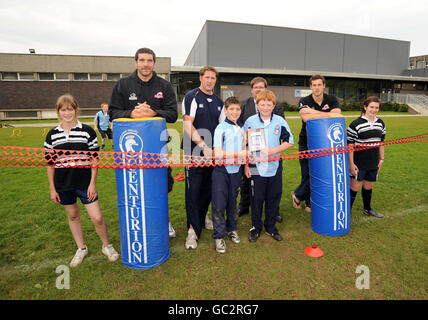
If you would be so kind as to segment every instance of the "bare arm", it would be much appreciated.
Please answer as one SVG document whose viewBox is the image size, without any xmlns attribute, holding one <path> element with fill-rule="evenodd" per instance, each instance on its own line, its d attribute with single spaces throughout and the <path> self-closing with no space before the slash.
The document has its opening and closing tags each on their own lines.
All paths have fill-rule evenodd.
<svg viewBox="0 0 428 320">
<path fill-rule="evenodd" d="M 341 109 L 339 108 L 332 109 L 330 112 L 324 112 L 315 110 L 311 108 L 305 107 L 307 108 L 302 108 L 299 112 L 300 117 L 301 117 L 304 122 L 311 119 L 325 118 L 332 117 L 344 117 L 341 113 Z"/>
<path fill-rule="evenodd" d="M 55 187 L 54 182 L 54 170 L 56 170 L 52 167 L 47 167 L 47 172 L 49 185 L 50 191 L 50 196 L 51 200 L 55 203 L 60 204 L 60 199 Z"/>
<path fill-rule="evenodd" d="M 183 128 L 184 130 L 194 143 L 201 147 L 205 156 L 211 156 L 212 154 L 212 149 L 209 148 L 201 137 L 196 129 L 193 125 L 194 119 L 193 117 L 187 115 L 183 115 Z"/>
</svg>

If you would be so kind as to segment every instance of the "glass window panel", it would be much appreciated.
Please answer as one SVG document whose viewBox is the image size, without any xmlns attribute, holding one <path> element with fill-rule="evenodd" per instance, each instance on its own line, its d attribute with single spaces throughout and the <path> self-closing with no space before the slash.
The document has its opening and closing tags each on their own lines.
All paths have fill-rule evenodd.
<svg viewBox="0 0 428 320">
<path fill-rule="evenodd" d="M 70 78 L 69 73 L 55 73 L 55 80 L 69 80 Z"/>
<path fill-rule="evenodd" d="M 13 72 L 3 72 L 2 75 L 2 80 L 18 80 L 18 74 Z"/>
<path fill-rule="evenodd" d="M 101 81 L 102 79 L 102 74 L 100 73 L 90 73 L 89 76 L 90 76 L 90 80 L 96 80 Z"/>
<path fill-rule="evenodd" d="M 19 73 L 19 79 L 22 80 L 34 80 L 34 73 Z"/>
<path fill-rule="evenodd" d="M 83 81 L 88 80 L 88 73 L 74 73 L 74 80 L 79 81 Z"/>
<path fill-rule="evenodd" d="M 54 74 L 52 73 L 39 73 L 39 80 L 43 81 L 44 80 L 54 80 Z"/>
<path fill-rule="evenodd" d="M 107 80 L 110 81 L 116 81 L 120 79 L 121 77 L 122 76 L 118 73 L 107 73 Z"/>
</svg>

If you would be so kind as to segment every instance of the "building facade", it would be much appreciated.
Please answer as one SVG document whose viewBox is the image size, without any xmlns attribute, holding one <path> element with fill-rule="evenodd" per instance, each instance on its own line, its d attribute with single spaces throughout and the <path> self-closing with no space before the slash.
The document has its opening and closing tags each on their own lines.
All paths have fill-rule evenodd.
<svg viewBox="0 0 428 320">
<path fill-rule="evenodd" d="M 303 96 L 309 94 L 309 77 L 314 74 L 323 74 L 326 78 L 327 92 L 335 94 L 341 103 L 364 100 L 369 95 L 391 96 L 395 93 L 410 95 L 428 95 L 428 79 L 427 56 L 409 58 L 410 42 L 406 41 L 310 30 L 217 21 L 206 21 L 183 66 L 171 66 L 171 59 L 167 57 L 157 57 L 155 70 L 161 76 L 171 81 L 179 104 L 187 91 L 199 86 L 199 70 L 206 65 L 215 66 L 220 73 L 215 92 L 223 98 L 234 95 L 241 99 L 247 98 L 250 94 L 249 82 L 256 76 L 262 76 L 267 80 L 269 88 L 274 91 L 279 101 L 294 105 Z M 54 105 L 58 96 L 65 93 L 74 94 L 81 105 L 81 116 L 91 116 L 98 110 L 101 103 L 109 100 L 113 86 L 118 79 L 131 73 L 135 68 L 133 56 L 109 56 L 22 54 L 0 53 L 0 119 L 32 119 L 55 118 Z"/>
<path fill-rule="evenodd" d="M 0 53 L 0 119 L 16 119 L 21 118 L 34 119 L 57 118 L 54 111 L 56 99 L 64 93 L 69 93 L 75 96 L 81 107 L 81 116 L 91 116 L 99 110 L 101 102 L 108 102 L 114 85 L 121 77 L 129 75 L 135 70 L 134 57 L 112 56 L 55 55 L 39 54 L 10 54 Z M 171 58 L 157 57 L 155 70 L 164 78 L 169 79 L 171 64 Z"/>
</svg>

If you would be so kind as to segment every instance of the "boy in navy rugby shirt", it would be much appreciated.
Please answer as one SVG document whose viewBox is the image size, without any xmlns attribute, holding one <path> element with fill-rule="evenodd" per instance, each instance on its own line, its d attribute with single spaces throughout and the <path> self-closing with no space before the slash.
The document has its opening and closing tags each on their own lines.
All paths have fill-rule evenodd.
<svg viewBox="0 0 428 320">
<path fill-rule="evenodd" d="M 48 132 L 44 144 L 46 157 L 48 164 L 47 170 L 51 200 L 55 203 L 63 205 L 68 216 L 69 226 L 78 248 L 75 255 L 70 264 L 71 268 L 79 265 L 87 254 L 88 250 L 84 242 L 78 206 L 76 201 L 78 196 L 89 215 L 102 242 L 102 253 L 107 256 L 110 261 L 116 261 L 120 256 L 109 242 L 107 226 L 100 209 L 96 187 L 97 167 L 68 167 L 73 163 L 82 163 L 82 166 L 90 166 L 93 156 L 86 153 L 63 151 L 57 150 L 98 151 L 97 136 L 94 130 L 89 126 L 79 122 L 77 116 L 79 108 L 77 103 L 73 96 L 67 94 L 57 98 L 56 109 L 60 124 Z"/>
<path fill-rule="evenodd" d="M 239 243 L 240 239 L 237 232 L 237 228 L 238 212 L 236 208 L 236 200 L 242 175 L 241 164 L 235 164 L 235 159 L 239 158 L 245 161 L 246 153 L 244 146 L 244 132 L 238 121 L 241 114 L 241 102 L 235 97 L 230 97 L 225 100 L 224 111 L 227 118 L 217 126 L 214 133 L 214 140 L 213 144 L 215 159 L 225 164 L 214 167 L 212 175 L 212 217 L 214 232 L 212 236 L 215 241 L 215 250 L 220 253 L 225 253 L 226 249 L 226 245 L 223 238 L 227 234 L 233 243 Z M 225 210 L 227 214 L 227 218 L 225 221 Z"/>
<path fill-rule="evenodd" d="M 269 90 L 265 90 L 258 94 L 256 101 L 259 113 L 248 118 L 244 125 L 244 129 L 258 129 L 263 130 L 265 143 L 264 149 L 260 152 L 255 153 L 257 157 L 266 158 L 255 164 L 249 165 L 245 165 L 245 175 L 251 179 L 251 215 L 253 227 L 250 229 L 249 238 L 249 242 L 256 242 L 263 228 L 262 218 L 263 206 L 265 207 L 265 217 L 264 226 L 267 234 L 271 236 L 279 242 L 283 239 L 279 233 L 275 226 L 277 212 L 282 194 L 282 161 L 265 161 L 270 157 L 276 157 L 280 156 L 280 152 L 284 151 L 292 147 L 294 143 L 293 137 L 287 122 L 281 117 L 272 113 L 276 103 L 276 98 L 273 92 Z M 249 135 L 248 139 L 252 139 Z"/>
</svg>

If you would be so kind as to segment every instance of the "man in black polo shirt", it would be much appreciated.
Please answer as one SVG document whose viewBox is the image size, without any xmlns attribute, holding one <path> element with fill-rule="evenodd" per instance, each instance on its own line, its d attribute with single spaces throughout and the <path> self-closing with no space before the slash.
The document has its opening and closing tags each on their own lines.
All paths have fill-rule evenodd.
<svg viewBox="0 0 428 320">
<path fill-rule="evenodd" d="M 313 75 L 310 79 L 310 89 L 313 91 L 311 95 L 301 98 L 298 105 L 299 114 L 302 119 L 302 128 L 299 137 L 299 151 L 303 151 L 308 150 L 307 143 L 306 121 L 310 119 L 333 117 L 343 116 L 336 97 L 334 95 L 324 94 L 325 84 L 325 78 L 320 75 Z M 293 206 L 297 209 L 301 209 L 301 202 L 305 201 L 307 212 L 311 212 L 310 193 L 309 163 L 308 159 L 300 159 L 299 161 L 301 169 L 301 183 L 292 193 Z"/>
<path fill-rule="evenodd" d="M 117 118 L 135 118 L 158 117 L 165 118 L 167 123 L 172 123 L 176 122 L 178 118 L 176 97 L 171 84 L 166 80 L 158 76 L 154 70 L 156 59 L 155 53 L 150 48 L 139 48 L 135 54 L 135 62 L 136 70 L 130 75 L 119 80 L 114 86 L 109 105 L 109 113 L 111 121 Z M 171 168 L 168 166 L 168 192 L 172 191 L 174 181 L 171 174 Z M 170 223 L 169 225 L 169 233 L 170 237 L 175 237 L 175 231 Z"/>
<path fill-rule="evenodd" d="M 261 92 L 267 89 L 267 81 L 262 77 L 256 77 L 251 80 L 250 84 L 251 90 L 251 96 L 248 98 L 242 101 L 241 114 L 240 118 L 238 120 L 243 125 L 248 118 L 258 113 L 256 102 L 257 95 Z M 240 188 L 240 200 L 238 210 L 239 216 L 241 216 L 249 213 L 250 201 L 250 180 L 243 173 Z M 280 116 L 285 119 L 283 107 L 281 103 L 277 103 L 272 113 Z M 278 211 L 277 220 L 278 222 L 282 222 L 282 218 Z"/>
</svg>

